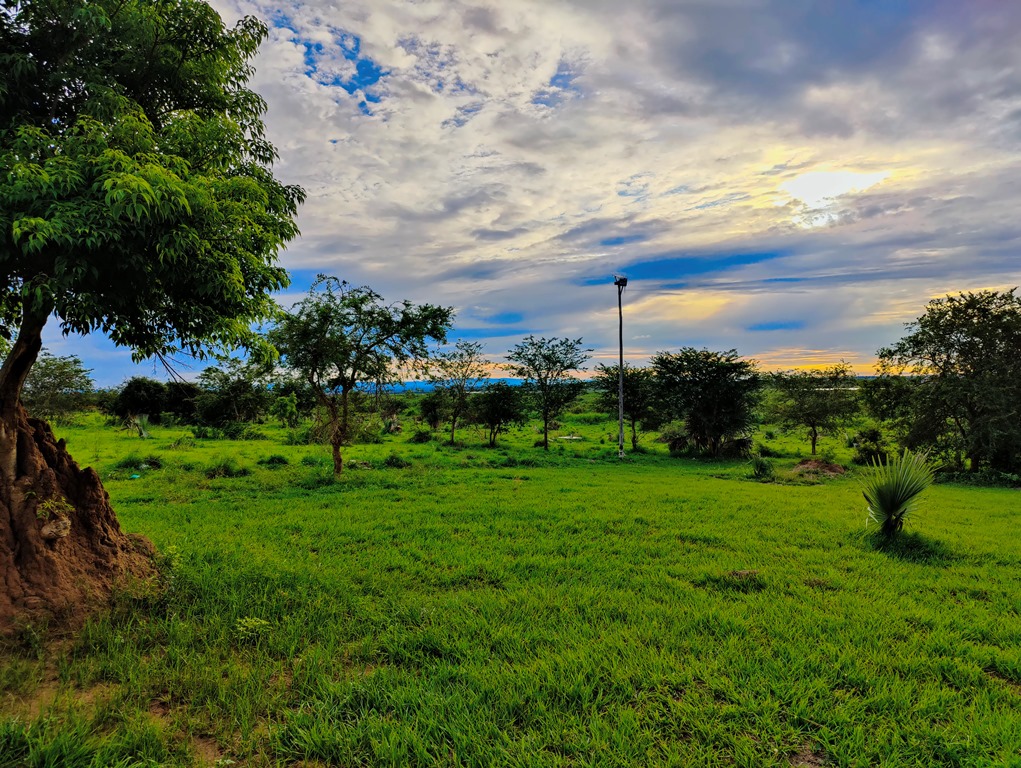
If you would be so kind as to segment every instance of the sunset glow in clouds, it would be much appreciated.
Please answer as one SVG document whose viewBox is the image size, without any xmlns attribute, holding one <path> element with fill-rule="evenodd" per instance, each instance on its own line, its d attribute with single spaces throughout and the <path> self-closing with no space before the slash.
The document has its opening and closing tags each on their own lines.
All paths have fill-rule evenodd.
<svg viewBox="0 0 1021 768">
<path fill-rule="evenodd" d="M 650 0 L 643 2 L 356 0 L 343 3 L 212 0 L 229 24 L 246 13 L 263 18 L 272 30 L 257 59 L 254 86 L 268 101 L 267 127 L 281 154 L 276 175 L 310 192 L 300 218 L 303 235 L 282 258 L 296 278 L 288 305 L 320 270 L 372 287 L 386 297 L 455 305 L 455 337 L 482 339 L 496 359 L 525 334 L 582 337 L 607 362 L 616 354 L 616 271 L 632 279 L 625 295 L 625 342 L 632 361 L 684 345 L 732 348 L 773 368 L 849 359 L 868 371 L 877 348 L 896 339 L 931 297 L 958 290 L 1021 284 L 1018 241 L 1021 230 L 1021 4 L 988 0 L 800 2 L 786 0 Z M 115 384 L 129 371 L 112 362 Z M 122 357 L 97 345 L 95 355 Z"/>
</svg>

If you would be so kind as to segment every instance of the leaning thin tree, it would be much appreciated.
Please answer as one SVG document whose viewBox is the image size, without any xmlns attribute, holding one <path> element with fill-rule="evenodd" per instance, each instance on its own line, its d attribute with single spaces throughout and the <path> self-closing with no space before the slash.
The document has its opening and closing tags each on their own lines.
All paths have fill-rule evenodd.
<svg viewBox="0 0 1021 768">
<path fill-rule="evenodd" d="M 44 422 L 30 418 L 20 403 L 21 388 L 40 351 L 43 327 L 52 320 L 65 333 L 104 333 L 139 359 L 187 353 L 202 357 L 209 348 L 245 346 L 260 351 L 251 323 L 272 313 L 270 292 L 288 285 L 287 273 L 275 263 L 278 251 L 297 234 L 294 218 L 304 191 L 278 182 L 269 168 L 277 155 L 263 133 L 264 100 L 246 87 L 253 71 L 249 63 L 267 29 L 250 17 L 231 29 L 201 0 L 126 2 L 120 0 L 0 0 L 0 61 L 6 75 L 0 93 L 0 330 L 12 344 L 0 371 L 0 581 L 0 631 L 21 611 L 88 605 L 121 574 L 145 563 L 120 530 L 96 472 L 78 467 Z"/>
</svg>

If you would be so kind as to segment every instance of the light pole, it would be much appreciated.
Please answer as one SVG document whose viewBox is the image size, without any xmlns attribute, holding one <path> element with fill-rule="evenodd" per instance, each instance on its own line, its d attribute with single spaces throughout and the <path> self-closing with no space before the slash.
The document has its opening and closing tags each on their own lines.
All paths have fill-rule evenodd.
<svg viewBox="0 0 1021 768">
<path fill-rule="evenodd" d="M 624 450 L 624 372 L 623 339 L 622 294 L 628 282 L 627 277 L 615 276 L 614 283 L 618 290 L 619 339 L 619 388 L 618 395 L 619 417 L 619 438 L 618 442 L 619 458 L 623 459 L 625 455 Z"/>
</svg>

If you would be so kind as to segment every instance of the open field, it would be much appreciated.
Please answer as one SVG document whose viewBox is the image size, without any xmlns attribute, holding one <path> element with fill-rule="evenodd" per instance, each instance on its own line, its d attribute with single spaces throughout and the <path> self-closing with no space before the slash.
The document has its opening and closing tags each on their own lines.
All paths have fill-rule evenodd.
<svg viewBox="0 0 1021 768">
<path fill-rule="evenodd" d="M 533 430 L 518 430 L 497 450 L 480 447 L 481 438 L 464 430 L 465 448 L 409 444 L 406 436 L 346 450 L 346 460 L 359 463 L 334 484 L 326 446 L 285 446 L 280 428 L 260 426 L 270 439 L 258 441 L 193 441 L 185 429 L 156 429 L 146 442 L 94 422 L 58 430 L 80 463 L 98 467 L 125 529 L 151 537 L 164 555 L 161 586 L 135 585 L 120 595 L 113 612 L 72 637 L 55 637 L 43 627 L 26 627 L 0 660 L 0 766 L 282 765 L 287 766 L 554 766 L 1021 765 L 1021 491 L 933 486 L 899 547 L 879 552 L 866 534 L 864 504 L 854 476 L 775 484 L 753 482 L 747 462 L 708 463 L 671 459 L 658 444 L 622 464 L 615 457 L 614 424 L 580 413 L 569 418 L 551 453 L 532 448 Z M 783 450 L 808 450 L 803 443 L 788 438 L 770 441 Z"/>
</svg>

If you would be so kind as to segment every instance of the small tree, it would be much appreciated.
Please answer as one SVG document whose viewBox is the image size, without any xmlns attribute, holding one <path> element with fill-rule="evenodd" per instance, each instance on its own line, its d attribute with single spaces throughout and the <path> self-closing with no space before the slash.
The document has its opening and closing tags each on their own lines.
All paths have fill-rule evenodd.
<svg viewBox="0 0 1021 768">
<path fill-rule="evenodd" d="M 30 414 L 43 420 L 63 420 L 83 408 L 94 385 L 90 376 L 91 370 L 85 369 L 81 359 L 74 355 L 57 357 L 43 350 L 26 380 L 22 395 L 22 399 Z"/>
<path fill-rule="evenodd" d="M 263 366 L 231 357 L 218 366 L 207 367 L 199 376 L 199 384 L 202 390 L 195 400 L 196 414 L 200 423 L 215 427 L 259 421 L 269 408 L 270 394 L 265 381 Z"/>
<path fill-rule="evenodd" d="M 511 386 L 501 380 L 488 385 L 485 389 L 471 397 L 470 402 L 472 420 L 487 427 L 489 447 L 496 447 L 498 435 L 510 425 L 515 424 L 519 425 L 524 423 L 526 416 L 526 406 L 524 394 L 520 387 Z"/>
<path fill-rule="evenodd" d="M 636 450 L 639 442 L 639 433 L 645 430 L 657 428 L 661 422 L 654 374 L 651 368 L 636 368 L 624 362 L 624 417 L 630 428 L 632 450 Z M 619 415 L 619 366 L 611 366 L 597 365 L 594 382 L 598 393 L 598 402 L 600 409 L 609 414 Z"/>
<path fill-rule="evenodd" d="M 132 377 L 122 387 L 115 398 L 112 406 L 114 414 L 134 424 L 136 428 L 140 426 L 139 419 L 143 416 L 158 424 L 160 420 L 160 415 L 166 408 L 166 387 L 162 382 L 146 377 Z M 139 429 L 139 434 L 143 435 L 143 430 Z"/>
<path fill-rule="evenodd" d="M 673 418 L 683 419 L 689 442 L 699 451 L 715 457 L 721 456 L 726 441 L 748 434 L 753 424 L 752 411 L 761 382 L 753 362 L 741 360 L 736 350 L 721 352 L 686 347 L 675 353 L 659 352 L 651 358 L 660 399 L 666 412 Z"/>
<path fill-rule="evenodd" d="M 469 398 L 471 394 L 485 385 L 489 378 L 490 363 L 482 354 L 482 343 L 459 340 L 452 349 L 440 353 L 432 358 L 430 380 L 449 395 L 449 413 L 451 425 L 450 442 L 454 446 L 457 420 L 467 411 Z"/>
<path fill-rule="evenodd" d="M 769 379 L 778 396 L 771 409 L 782 428 L 789 430 L 807 428 L 811 446 L 812 456 L 816 454 L 817 444 L 820 433 L 829 433 L 843 425 L 860 410 L 857 388 L 857 381 L 849 364 L 842 362 L 828 368 L 774 373 Z"/>
<path fill-rule="evenodd" d="M 270 407 L 270 415 L 279 420 L 282 426 L 293 429 L 298 425 L 299 419 L 297 404 L 297 394 L 293 393 L 283 396 L 279 396 L 275 399 Z"/>
<path fill-rule="evenodd" d="M 354 288 L 336 278 L 320 275 L 312 286 L 307 297 L 285 314 L 269 337 L 280 352 L 284 363 L 308 381 L 328 416 L 335 474 L 342 473 L 341 446 L 350 439 L 350 401 L 352 393 L 360 383 L 376 385 L 398 382 L 400 367 L 426 359 L 430 340 L 444 342 L 453 316 L 453 309 L 427 304 L 415 305 L 408 301 L 385 305 L 381 296 L 367 287 Z"/>
<path fill-rule="evenodd" d="M 583 383 L 571 377 L 569 372 L 584 370 L 583 365 L 589 358 L 590 350 L 582 349 L 582 339 L 554 338 L 536 338 L 530 335 L 511 349 L 506 358 L 512 362 L 506 369 L 524 380 L 524 386 L 543 422 L 543 449 L 549 450 L 549 423 L 580 395 L 584 388 Z"/>
<path fill-rule="evenodd" d="M 419 410 L 422 417 L 431 430 L 437 430 L 442 423 L 449 417 L 451 411 L 449 394 L 445 389 L 437 388 L 423 396 L 419 402 Z"/>
</svg>

